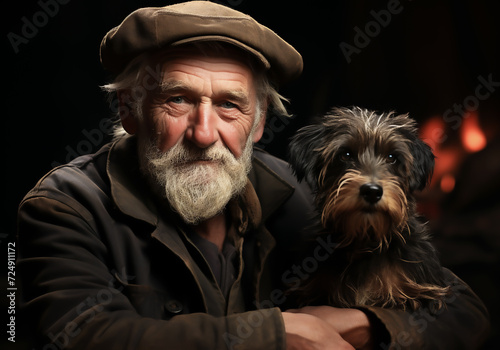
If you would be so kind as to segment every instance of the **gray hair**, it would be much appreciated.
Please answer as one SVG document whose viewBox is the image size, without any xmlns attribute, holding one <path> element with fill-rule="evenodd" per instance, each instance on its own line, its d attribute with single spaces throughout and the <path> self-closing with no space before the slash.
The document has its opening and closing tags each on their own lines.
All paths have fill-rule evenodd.
<svg viewBox="0 0 500 350">
<path fill-rule="evenodd" d="M 138 56 L 128 64 L 124 71 L 115 78 L 113 82 L 100 87 L 107 92 L 110 104 L 117 105 L 117 92 L 126 92 L 128 101 L 125 107 L 117 108 L 114 124 L 113 135 L 115 139 L 123 136 L 126 132 L 121 124 L 121 114 L 127 115 L 131 113 L 140 120 L 142 119 L 142 104 L 148 92 L 153 90 L 161 84 L 161 62 L 159 54 L 151 53 L 145 53 Z M 245 54 L 244 57 L 245 62 L 250 68 L 254 74 L 257 98 L 257 109 L 255 125 L 263 114 L 259 107 L 268 104 L 268 110 L 276 115 L 290 117 L 290 115 L 286 109 L 284 102 L 289 102 L 286 98 L 279 94 L 276 88 L 274 87 L 264 69 L 249 54 Z M 226 44 L 215 42 L 190 43 L 188 47 L 193 47 L 201 53 L 207 55 L 212 55 L 217 54 L 226 55 L 230 49 Z M 172 50 L 160 54 L 163 56 L 171 54 Z"/>
</svg>

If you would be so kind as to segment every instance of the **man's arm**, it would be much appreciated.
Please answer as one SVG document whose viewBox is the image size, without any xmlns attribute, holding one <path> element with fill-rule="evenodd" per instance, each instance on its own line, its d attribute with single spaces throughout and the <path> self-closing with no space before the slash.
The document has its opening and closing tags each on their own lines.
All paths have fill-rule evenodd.
<svg viewBox="0 0 500 350">
<path fill-rule="evenodd" d="M 164 320 L 141 316 L 123 292 L 123 285 L 117 280 L 126 278 L 111 270 L 107 264 L 109 252 L 106 245 L 91 226 L 92 217 L 88 217 L 83 210 L 75 210 L 79 204 L 73 199 L 68 199 L 64 202 L 39 196 L 24 201 L 19 212 L 19 252 L 18 269 L 23 288 L 22 307 L 26 320 L 33 320 L 34 324 L 29 333 L 38 337 L 37 345 L 44 347 L 47 343 L 58 348 L 83 349 L 163 349 L 167 347 L 189 349 L 195 348 L 232 349 L 283 349 L 285 345 L 285 330 L 281 312 L 276 308 L 263 311 L 254 311 L 222 317 L 216 317 L 202 313 L 178 315 L 169 320 Z M 260 323 L 253 328 L 256 319 Z"/>
<path fill-rule="evenodd" d="M 425 308 L 412 312 L 408 311 L 402 311 L 371 307 L 365 309 L 376 315 L 379 320 L 384 324 L 390 335 L 391 340 L 389 344 L 385 343 L 378 344 L 380 348 L 385 349 L 390 347 L 408 349 L 479 349 L 489 334 L 489 316 L 486 307 L 473 291 L 461 280 L 448 270 L 444 269 L 446 279 L 451 287 L 452 292 L 446 299 L 446 307 L 434 314 Z"/>
<path fill-rule="evenodd" d="M 365 307 L 357 309 L 340 309 L 327 306 L 309 307 L 290 311 L 314 315 L 326 321 L 356 348 L 369 349 L 412 349 L 416 350 L 427 349 L 439 350 L 458 349 L 479 349 L 488 335 L 489 329 L 489 320 L 488 313 L 484 305 L 466 284 L 449 271 L 445 269 L 446 276 L 451 286 L 452 294 L 446 298 L 446 307 L 433 314 L 426 307 L 415 311 L 405 311 L 375 307 Z M 361 310 L 366 314 L 365 318 L 359 314 Z M 385 339 L 380 333 L 388 335 Z M 365 326 L 370 320 L 370 327 Z"/>
</svg>

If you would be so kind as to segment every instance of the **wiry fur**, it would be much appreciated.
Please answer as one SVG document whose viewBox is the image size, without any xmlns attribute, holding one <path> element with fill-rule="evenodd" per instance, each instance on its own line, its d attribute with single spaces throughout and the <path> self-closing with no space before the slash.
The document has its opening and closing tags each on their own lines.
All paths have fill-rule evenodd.
<svg viewBox="0 0 500 350">
<path fill-rule="evenodd" d="M 353 109 L 337 108 L 314 123 L 301 129 L 293 138 L 290 145 L 290 162 L 299 180 L 305 179 L 314 190 L 322 228 L 322 234 L 333 236 L 339 244 L 338 248 L 314 276 L 307 281 L 296 291 L 302 303 L 328 302 L 335 306 L 349 307 L 367 305 L 416 309 L 423 303 L 432 302 L 438 308 L 442 307 L 449 288 L 445 285 L 435 249 L 430 242 L 426 226 L 417 218 L 415 201 L 412 195 L 414 191 L 423 189 L 432 175 L 434 157 L 429 146 L 419 139 L 415 123 L 408 115 L 381 114 L 355 107 Z M 374 185 L 381 188 L 383 192 L 373 204 L 361 195 L 360 189 L 365 184 Z"/>
</svg>

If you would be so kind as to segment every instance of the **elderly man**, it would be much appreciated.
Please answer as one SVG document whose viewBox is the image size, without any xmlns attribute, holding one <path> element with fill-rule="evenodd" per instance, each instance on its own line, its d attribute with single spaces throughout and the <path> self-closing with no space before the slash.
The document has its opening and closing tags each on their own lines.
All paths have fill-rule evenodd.
<svg viewBox="0 0 500 350">
<path fill-rule="evenodd" d="M 276 88 L 301 74 L 302 57 L 275 33 L 240 12 L 210 2 L 191 2 L 171 6 L 137 10 L 106 35 L 100 48 L 103 66 L 118 76 L 105 88 L 118 98 L 121 124 L 117 129 L 115 141 L 93 155 L 83 156 L 48 173 L 24 199 L 19 210 L 19 233 L 20 255 L 18 269 L 24 285 L 23 310 L 34 323 L 37 345 L 44 349 L 162 349 L 166 348 L 205 349 L 359 349 L 405 347 L 414 349 L 474 347 L 481 340 L 488 325 L 482 304 L 466 286 L 456 280 L 447 310 L 435 316 L 424 310 L 414 313 L 376 308 L 344 309 L 322 306 L 290 310 L 285 285 L 308 277 L 292 260 L 294 250 L 306 241 L 313 210 L 309 189 L 295 181 L 286 163 L 252 147 L 263 134 L 266 112 L 271 109 L 278 113 L 287 114 Z M 318 242 L 322 257 L 333 253 L 331 241 Z"/>
</svg>

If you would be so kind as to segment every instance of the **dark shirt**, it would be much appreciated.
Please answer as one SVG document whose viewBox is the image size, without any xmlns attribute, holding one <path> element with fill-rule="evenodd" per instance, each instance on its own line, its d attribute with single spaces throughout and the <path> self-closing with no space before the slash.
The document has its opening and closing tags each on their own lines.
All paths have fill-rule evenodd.
<svg viewBox="0 0 500 350">
<path fill-rule="evenodd" d="M 207 240 L 191 230 L 187 230 L 186 234 L 198 249 L 203 256 L 210 267 L 216 281 L 223 295 L 226 299 L 233 284 L 236 279 L 237 270 L 237 251 L 233 243 L 226 239 L 223 245 L 222 251 L 219 251 L 217 245 Z"/>
</svg>

